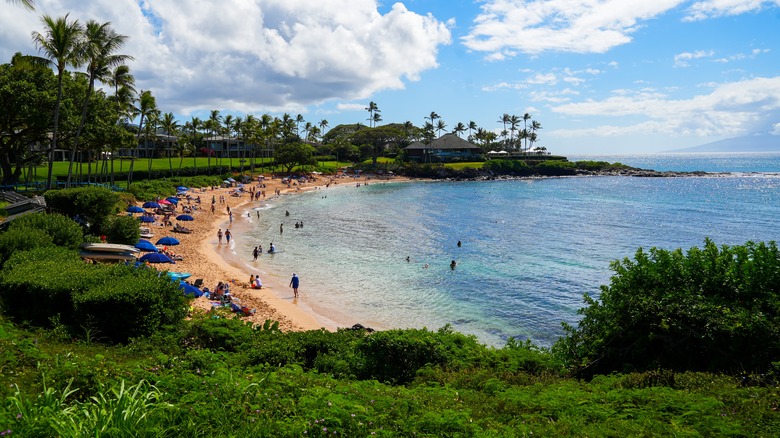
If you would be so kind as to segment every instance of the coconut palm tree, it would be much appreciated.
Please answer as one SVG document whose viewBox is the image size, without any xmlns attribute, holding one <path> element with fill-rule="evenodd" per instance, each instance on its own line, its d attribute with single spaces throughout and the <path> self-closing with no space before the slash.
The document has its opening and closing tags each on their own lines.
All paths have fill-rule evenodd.
<svg viewBox="0 0 780 438">
<path fill-rule="evenodd" d="M 80 49 L 80 43 L 84 30 L 82 25 L 76 20 L 70 21 L 67 14 L 63 17 L 55 19 L 45 14 L 41 19 L 44 27 L 44 33 L 32 32 L 32 40 L 45 59 L 57 68 L 57 95 L 53 117 L 52 138 L 49 153 L 49 162 L 46 189 L 52 189 L 52 179 L 54 156 L 57 145 L 60 111 L 62 99 L 62 89 L 63 75 L 68 66 L 78 67 L 82 61 Z"/>
<path fill-rule="evenodd" d="M 435 129 L 436 129 L 438 135 L 441 136 L 441 131 L 446 130 L 447 125 L 446 124 L 442 119 L 437 120 L 437 121 Z"/>
<path fill-rule="evenodd" d="M 462 122 L 458 122 L 454 128 L 453 129 L 453 133 L 454 133 L 459 137 L 461 136 L 459 135 L 467 130 L 467 128 Z"/>
<path fill-rule="evenodd" d="M 175 176 L 174 175 L 171 157 L 171 136 L 177 136 L 179 127 L 178 122 L 177 122 L 173 113 L 169 112 L 163 114 L 159 121 L 160 126 L 166 134 L 166 150 L 168 158 L 170 171 L 171 171 L 171 177 Z"/>
<path fill-rule="evenodd" d="M 216 142 L 217 133 L 221 131 L 222 123 L 223 119 L 221 115 L 219 110 L 211 110 L 210 116 L 208 120 L 206 121 L 207 125 L 206 127 L 212 135 L 212 141 L 209 146 L 209 175 L 210 173 L 210 159 L 212 151 Z M 217 160 L 218 167 L 220 163 L 220 156 L 215 153 L 215 157 Z"/>
<path fill-rule="evenodd" d="M 318 125 L 321 131 L 321 135 L 324 136 L 326 132 L 326 128 L 330 127 L 329 126 L 329 124 L 327 120 L 326 119 L 322 119 L 319 123 Z"/>
<path fill-rule="evenodd" d="M 34 0 L 7 0 L 8 3 L 17 4 L 19 4 L 26 8 L 30 10 L 34 10 L 35 8 L 35 4 Z"/>
<path fill-rule="evenodd" d="M 230 113 L 224 117 L 223 124 L 221 132 L 224 132 L 224 134 L 227 138 L 227 140 L 222 142 L 225 146 L 223 149 L 223 153 L 226 148 L 228 154 L 229 162 L 229 166 L 232 170 L 232 159 L 230 143 L 232 138 L 232 134 L 235 128 L 235 121 L 234 117 Z"/>
<path fill-rule="evenodd" d="M 157 150 L 157 133 L 161 115 L 160 110 L 155 107 L 155 108 L 148 113 L 147 118 L 147 122 L 143 129 L 143 134 L 144 142 L 147 146 L 146 150 L 148 157 L 148 174 L 151 173 L 154 155 Z M 152 151 L 149 153 L 148 143 L 151 139 L 152 145 Z"/>
<path fill-rule="evenodd" d="M 542 128 L 541 124 L 537 121 L 533 120 L 531 122 L 531 129 L 529 135 L 529 148 L 532 148 L 534 143 L 537 141 L 537 131 L 542 129 Z"/>
<path fill-rule="evenodd" d="M 364 109 L 368 111 L 369 115 L 368 119 L 369 123 L 370 128 L 371 127 L 376 113 L 380 112 L 378 106 L 375 102 L 371 101 L 370 101 L 368 105 L 369 106 Z"/>
<path fill-rule="evenodd" d="M 526 140 L 526 144 L 524 145 L 526 150 L 529 149 L 528 147 L 527 140 L 529 131 L 528 131 L 527 126 L 527 122 L 531 119 L 531 115 L 528 113 L 524 113 L 523 118 L 524 126 L 524 130 L 526 134 L 525 138 Z"/>
<path fill-rule="evenodd" d="M 515 141 L 515 131 L 517 131 L 519 127 L 520 118 L 516 115 L 511 115 L 509 120 L 510 130 L 510 146 L 514 149 L 516 149 L 514 139 Z"/>
<path fill-rule="evenodd" d="M 122 120 L 128 118 L 130 113 L 129 109 L 132 105 L 132 101 L 136 91 L 134 87 L 135 81 L 127 65 L 119 65 L 112 72 L 106 83 L 115 90 L 114 98 L 116 105 L 116 112 L 117 122 Z M 110 160 L 111 184 L 114 185 L 114 168 L 115 152 L 113 149 Z"/>
<path fill-rule="evenodd" d="M 475 121 L 470 121 L 468 125 L 469 135 L 468 137 L 469 141 L 472 141 L 472 132 L 476 130 L 477 130 L 478 127 Z"/>
<path fill-rule="evenodd" d="M 508 136 L 508 132 L 506 128 L 507 122 L 508 124 L 510 120 L 510 116 L 508 113 L 504 113 L 498 121 L 498 122 L 503 124 L 503 129 L 501 133 L 501 134 L 504 138 L 506 144 L 507 139 L 505 138 Z"/>
<path fill-rule="evenodd" d="M 150 90 L 142 90 L 139 96 L 138 102 L 137 113 L 139 117 L 139 124 L 136 139 L 136 145 L 140 144 L 140 139 L 142 135 L 145 118 L 157 110 L 156 100 Z M 127 181 L 129 187 L 132 181 L 135 159 L 138 157 L 131 157 L 130 167 L 128 173 L 128 179 Z M 138 151 L 137 145 L 134 151 Z"/>
<path fill-rule="evenodd" d="M 107 84 L 112 72 L 112 68 L 117 67 L 132 59 L 132 56 L 115 53 L 125 44 L 127 36 L 117 34 L 111 27 L 111 22 L 101 23 L 91 20 L 86 23 L 84 34 L 84 38 L 81 49 L 83 57 L 87 64 L 87 73 L 89 80 L 85 98 L 82 107 L 81 118 L 76 133 L 69 163 L 66 187 L 70 187 L 73 163 L 79 146 L 79 140 L 86 120 L 90 97 L 94 90 L 94 86 L 96 79 Z"/>
</svg>

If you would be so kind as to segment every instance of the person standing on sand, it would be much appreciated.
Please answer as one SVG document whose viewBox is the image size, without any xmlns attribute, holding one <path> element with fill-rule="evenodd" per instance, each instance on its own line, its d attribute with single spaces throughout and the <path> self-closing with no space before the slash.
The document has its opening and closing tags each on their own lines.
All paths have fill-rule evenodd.
<svg viewBox="0 0 780 438">
<path fill-rule="evenodd" d="M 295 273 L 293 273 L 290 284 L 290 287 L 292 287 L 294 291 L 294 298 L 298 298 L 299 279 Z"/>
<path fill-rule="evenodd" d="M 228 245 L 230 242 L 230 240 L 232 235 L 229 229 L 226 229 L 225 234 L 226 240 Z"/>
<path fill-rule="evenodd" d="M 220 246 L 222 243 L 222 241 L 223 233 L 221 229 L 221 227 L 218 231 L 217 235 L 219 242 Z"/>
</svg>

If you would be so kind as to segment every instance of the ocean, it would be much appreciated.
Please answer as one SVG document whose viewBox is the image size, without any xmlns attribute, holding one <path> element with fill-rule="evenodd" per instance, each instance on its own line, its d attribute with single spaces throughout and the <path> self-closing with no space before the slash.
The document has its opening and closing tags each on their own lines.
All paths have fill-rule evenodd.
<svg viewBox="0 0 780 438">
<path fill-rule="evenodd" d="M 357 323 L 378 329 L 424 327 L 434 330 L 449 324 L 458 331 L 476 336 L 484 344 L 501 347 L 508 338 L 530 339 L 539 346 L 551 346 L 563 333 L 561 322 L 576 325 L 584 294 L 599 297 L 600 287 L 611 280 L 610 262 L 632 257 L 639 247 L 668 249 L 700 247 L 708 237 L 718 245 L 777 240 L 780 218 L 780 154 L 660 154 L 656 155 L 578 156 L 569 160 L 595 159 L 657 170 L 732 172 L 731 176 L 670 178 L 588 177 L 462 182 L 373 183 L 359 187 L 347 179 L 332 187 L 245 206 L 241 212 L 242 230 L 234 249 L 239 258 L 249 266 L 255 244 L 267 249 L 271 241 L 282 253 L 262 256 L 256 265 L 263 273 L 299 274 L 302 303 L 342 328 Z"/>
</svg>

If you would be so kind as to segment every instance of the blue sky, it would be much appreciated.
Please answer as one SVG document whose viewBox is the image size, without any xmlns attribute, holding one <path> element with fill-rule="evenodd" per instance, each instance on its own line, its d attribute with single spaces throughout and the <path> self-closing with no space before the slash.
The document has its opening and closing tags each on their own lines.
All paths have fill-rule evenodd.
<svg viewBox="0 0 780 438">
<path fill-rule="evenodd" d="M 41 30 L 40 14 L 112 22 L 117 31 L 130 37 L 125 51 L 136 58 L 130 65 L 137 79 L 137 89 L 151 89 L 162 112 L 174 112 L 181 121 L 219 109 L 223 115 L 300 113 L 313 124 L 326 119 L 330 127 L 343 123 L 366 122 L 368 101 L 377 102 L 385 123 L 411 121 L 419 126 L 433 110 L 451 127 L 472 121 L 484 129 L 501 131 L 501 114 L 530 115 L 542 125 L 537 144 L 561 154 L 648 153 L 698 145 L 720 139 L 760 133 L 780 135 L 780 1 L 744 0 L 681 1 L 677 0 L 559 0 L 537 1 L 503 0 L 412 0 L 394 3 L 369 0 L 226 0 L 218 2 L 184 2 L 173 0 L 38 0 L 35 13 L 0 1 L 0 55 L 6 63 L 14 52 L 35 53 L 29 33 Z"/>
</svg>

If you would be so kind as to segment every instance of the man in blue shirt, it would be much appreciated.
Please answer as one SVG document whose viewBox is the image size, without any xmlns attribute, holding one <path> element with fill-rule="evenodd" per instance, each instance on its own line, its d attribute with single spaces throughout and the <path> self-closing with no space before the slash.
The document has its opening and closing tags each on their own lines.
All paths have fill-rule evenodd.
<svg viewBox="0 0 780 438">
<path fill-rule="evenodd" d="M 294 291 L 294 298 L 298 298 L 299 279 L 295 273 L 292 276 L 291 282 L 290 283 L 290 287 L 292 287 Z"/>
</svg>

